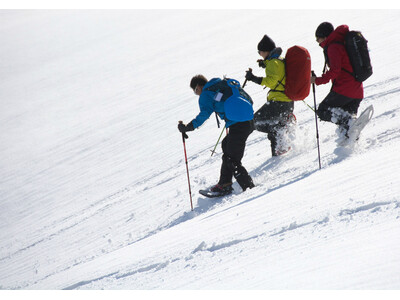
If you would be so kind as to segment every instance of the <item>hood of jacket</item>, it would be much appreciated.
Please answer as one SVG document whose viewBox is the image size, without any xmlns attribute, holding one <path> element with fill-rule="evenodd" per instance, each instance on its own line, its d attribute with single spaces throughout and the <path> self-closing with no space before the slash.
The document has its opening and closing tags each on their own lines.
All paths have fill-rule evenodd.
<svg viewBox="0 0 400 300">
<path fill-rule="evenodd" d="M 331 44 L 337 42 L 343 43 L 345 35 L 349 32 L 349 27 L 346 25 L 340 25 L 322 42 L 319 45 L 323 48 L 330 45 Z"/>
</svg>

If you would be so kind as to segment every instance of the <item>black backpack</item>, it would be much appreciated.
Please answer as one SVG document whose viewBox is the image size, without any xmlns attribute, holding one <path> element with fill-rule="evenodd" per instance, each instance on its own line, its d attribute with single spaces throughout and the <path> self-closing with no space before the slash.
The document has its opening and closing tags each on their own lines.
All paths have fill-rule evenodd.
<svg viewBox="0 0 400 300">
<path fill-rule="evenodd" d="M 351 64 L 353 68 L 353 75 L 357 81 L 362 82 L 371 76 L 373 72 L 371 63 L 367 44 L 368 42 L 361 33 L 360 31 L 349 31 L 345 37 L 345 47 L 349 57 Z"/>
<path fill-rule="evenodd" d="M 223 102 L 233 95 L 233 87 L 231 86 L 235 86 L 239 90 L 239 95 L 245 99 L 253 105 L 253 101 L 249 94 L 246 93 L 242 87 L 241 87 L 239 82 L 233 79 L 228 78 L 224 78 L 206 89 L 206 90 L 211 91 L 217 93 L 216 97 L 218 97 L 218 100 L 216 98 L 215 100 Z M 230 82 L 230 84 L 227 83 Z"/>
<path fill-rule="evenodd" d="M 359 82 L 363 82 L 373 74 L 372 67 L 370 59 L 369 52 L 367 44 L 368 42 L 361 33 L 360 31 L 349 31 L 345 36 L 344 41 L 344 45 L 353 69 L 353 73 L 343 68 L 343 70 L 351 74 Z M 327 60 L 326 48 L 325 52 L 326 62 Z"/>
</svg>

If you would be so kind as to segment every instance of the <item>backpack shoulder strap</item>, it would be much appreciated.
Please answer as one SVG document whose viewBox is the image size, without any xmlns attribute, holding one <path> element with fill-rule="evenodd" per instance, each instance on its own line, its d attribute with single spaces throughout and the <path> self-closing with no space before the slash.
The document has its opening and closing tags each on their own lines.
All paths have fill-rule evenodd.
<svg viewBox="0 0 400 300">
<path fill-rule="evenodd" d="M 277 89 L 279 85 L 283 85 L 282 86 L 285 90 L 285 84 L 284 86 L 283 81 L 286 76 L 286 59 L 284 58 L 280 58 L 280 57 L 278 58 L 274 58 L 281 61 L 282 61 L 285 66 L 285 73 L 283 77 L 281 78 L 283 79 L 278 80 L 278 82 L 276 86 L 272 89 L 270 91 L 276 92 L 280 92 L 284 93 L 284 89 L 283 91 L 277 90 L 275 89 Z"/>
<path fill-rule="evenodd" d="M 342 42 L 336 41 L 324 47 L 324 52 L 325 62 L 324 67 L 322 73 L 324 74 L 326 71 L 327 66 L 329 63 L 329 58 L 327 53 L 328 49 L 329 46 L 333 44 L 340 44 L 344 46 L 346 45 Z M 350 71 L 342 67 L 341 69 L 346 72 L 355 77 L 355 76 L 354 72 L 350 72 Z M 347 54 L 347 51 L 346 52 Z"/>
<path fill-rule="evenodd" d="M 223 102 L 225 101 L 233 94 L 231 88 L 228 84 L 227 80 L 229 79 L 225 78 L 206 88 L 206 91 L 209 91 L 215 93 L 213 100 L 219 102 Z M 215 112 L 217 124 L 218 128 L 220 128 L 220 123 L 217 112 Z"/>
<path fill-rule="evenodd" d="M 220 101 L 223 102 L 229 98 L 231 95 L 232 97 L 232 91 L 230 86 L 228 85 L 227 81 L 228 80 L 224 78 L 224 79 L 206 88 L 207 91 L 210 91 L 216 93 L 214 97 L 214 100 L 220 102 Z"/>
</svg>

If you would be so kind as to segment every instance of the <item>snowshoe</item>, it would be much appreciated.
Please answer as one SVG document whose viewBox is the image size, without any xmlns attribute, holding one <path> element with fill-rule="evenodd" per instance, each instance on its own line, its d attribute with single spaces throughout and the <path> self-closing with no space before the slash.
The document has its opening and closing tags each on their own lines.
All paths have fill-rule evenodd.
<svg viewBox="0 0 400 300">
<path fill-rule="evenodd" d="M 371 104 L 370 106 L 366 108 L 354 122 L 350 126 L 347 132 L 346 136 L 347 138 L 343 141 L 342 145 L 350 144 L 355 142 L 359 139 L 361 132 L 372 118 L 374 111 L 373 107 Z"/>
<path fill-rule="evenodd" d="M 232 186 L 230 185 L 225 186 L 218 184 L 214 186 L 213 186 L 208 189 L 204 190 L 200 190 L 199 193 L 204 196 L 211 198 L 220 197 L 231 194 L 233 190 Z"/>
</svg>

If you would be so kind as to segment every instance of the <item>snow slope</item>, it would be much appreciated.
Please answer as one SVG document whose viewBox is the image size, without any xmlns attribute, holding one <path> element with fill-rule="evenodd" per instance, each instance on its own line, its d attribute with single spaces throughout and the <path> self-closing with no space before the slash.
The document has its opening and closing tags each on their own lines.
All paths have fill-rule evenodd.
<svg viewBox="0 0 400 300">
<path fill-rule="evenodd" d="M 400 63 L 396 55 L 400 51 L 399 10 L 245 10 L 103 10 L 93 11 L 47 10 L 27 11 L 2 10 L 0 14 L 0 73 L 0 129 L 0 289 L 367 289 L 400 289 L 400 176 Z M 334 124 L 319 122 L 322 169 L 318 169 L 314 113 L 302 102 L 294 104 L 298 123 L 293 151 L 283 157 L 271 158 L 267 136 L 255 131 L 249 138 L 243 163 L 258 186 L 242 194 L 236 182 L 234 195 L 214 201 L 199 196 L 197 190 L 217 183 L 222 151 L 211 157 L 210 153 L 220 133 L 213 117 L 186 141 L 194 208 L 191 212 L 181 136 L 176 128 L 178 120 L 189 122 L 198 112 L 197 99 L 189 87 L 191 76 L 202 72 L 207 78 L 227 76 L 243 81 L 245 72 L 251 66 L 259 76 L 264 72 L 257 67 L 256 45 L 266 32 L 285 50 L 295 44 L 305 46 L 311 52 L 313 69 L 319 74 L 323 66 L 322 49 L 315 43 L 314 30 L 323 21 L 330 21 L 336 26 L 343 24 L 362 31 L 368 39 L 375 74 L 365 82 L 365 98 L 360 107 L 360 111 L 373 104 L 375 115 L 363 132 L 360 141 L 351 149 L 337 146 Z M 256 110 L 265 102 L 266 91 L 250 82 L 245 89 L 254 98 Z M 330 85 L 317 87 L 316 96 L 319 103 L 329 90 Z M 311 93 L 306 102 L 313 107 L 313 97 Z"/>
</svg>

